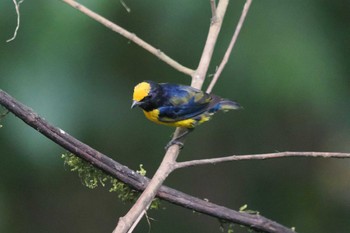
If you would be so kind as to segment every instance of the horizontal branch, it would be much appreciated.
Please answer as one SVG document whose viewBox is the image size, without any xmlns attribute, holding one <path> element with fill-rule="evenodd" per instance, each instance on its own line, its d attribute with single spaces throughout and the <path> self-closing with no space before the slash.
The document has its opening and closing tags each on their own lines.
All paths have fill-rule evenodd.
<svg viewBox="0 0 350 233">
<path fill-rule="evenodd" d="M 149 182 L 149 179 L 126 167 L 108 157 L 76 139 L 62 130 L 51 125 L 36 113 L 0 89 L 0 104 L 2 105 L 27 124 L 57 144 L 88 162 L 110 175 L 127 184 L 133 188 L 140 191 L 144 190 Z M 240 212 L 202 200 L 171 188 L 162 185 L 157 194 L 158 197 L 172 203 L 195 211 L 201 213 L 231 222 L 246 226 L 261 232 L 274 233 L 295 233 L 294 231 L 278 223 L 268 219 L 262 216 Z"/>
<path fill-rule="evenodd" d="M 208 159 L 193 160 L 189 161 L 182 162 L 178 162 L 175 166 L 176 169 L 195 166 L 201 165 L 214 164 L 226 162 L 236 161 L 251 160 L 263 160 L 279 158 L 294 157 L 310 157 L 333 158 L 350 158 L 350 153 L 327 152 L 290 152 L 281 152 L 261 154 L 243 155 L 235 155 L 224 157 Z"/>
<path fill-rule="evenodd" d="M 71 0 L 61 0 L 64 2 L 83 13 L 98 22 L 115 32 L 116 32 L 126 38 L 143 48 L 163 61 L 178 71 L 191 76 L 195 71 L 182 65 L 176 61 L 165 54 L 165 53 L 149 44 L 134 34 L 107 19 L 100 15 L 92 11 L 78 2 Z"/>
</svg>

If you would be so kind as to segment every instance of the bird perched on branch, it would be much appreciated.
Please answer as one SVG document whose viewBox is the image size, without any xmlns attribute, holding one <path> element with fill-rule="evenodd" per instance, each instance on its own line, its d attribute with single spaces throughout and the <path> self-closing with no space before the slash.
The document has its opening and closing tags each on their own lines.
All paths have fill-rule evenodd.
<svg viewBox="0 0 350 233">
<path fill-rule="evenodd" d="M 211 94 L 206 93 L 190 86 L 166 83 L 158 83 L 151 81 L 144 81 L 135 86 L 133 94 L 133 101 L 131 108 L 138 106 L 143 109 L 146 118 L 156 123 L 170 126 L 187 128 L 186 132 L 169 142 L 167 147 L 173 144 L 178 144 L 183 145 L 178 140 L 194 129 L 198 125 L 211 119 L 214 114 L 219 111 L 226 111 L 240 108 L 239 104 L 233 101 Z"/>
</svg>

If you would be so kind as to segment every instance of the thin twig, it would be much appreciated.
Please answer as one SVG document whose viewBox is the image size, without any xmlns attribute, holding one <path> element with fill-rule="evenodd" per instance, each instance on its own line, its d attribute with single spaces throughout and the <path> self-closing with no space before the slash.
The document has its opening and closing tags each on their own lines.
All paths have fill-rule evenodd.
<svg viewBox="0 0 350 233">
<path fill-rule="evenodd" d="M 83 13 L 98 22 L 115 32 L 121 35 L 143 48 L 151 53 L 172 67 L 180 72 L 184 73 L 188 75 L 192 75 L 195 71 L 182 65 L 165 54 L 165 53 L 149 44 L 134 34 L 128 31 L 116 24 L 103 17 L 77 2 L 72 0 L 61 0 L 64 2 Z"/>
<path fill-rule="evenodd" d="M 239 34 L 244 22 L 249 9 L 252 2 L 252 0 L 247 0 L 244 6 L 241 16 L 237 25 L 235 31 L 228 48 L 224 55 L 223 59 L 215 73 L 213 78 L 211 82 L 206 91 L 208 93 L 210 93 L 212 90 L 217 81 L 221 74 L 224 68 L 227 63 L 233 48 L 237 40 Z"/>
<path fill-rule="evenodd" d="M 252 160 L 263 160 L 279 158 L 294 157 L 309 157 L 332 158 L 350 158 L 350 153 L 327 152 L 290 152 L 282 152 L 262 154 L 242 155 L 235 155 L 224 157 L 208 159 L 192 160 L 193 161 L 178 162 L 175 166 L 176 169 L 201 165 L 215 164 L 219 163 L 235 161 Z"/>
<path fill-rule="evenodd" d="M 129 13 L 131 12 L 131 8 L 127 6 L 127 4 L 123 1 L 125 0 L 120 0 L 121 5 L 123 6 L 125 10 Z"/>
<path fill-rule="evenodd" d="M 147 223 L 148 223 L 148 228 L 149 226 L 148 231 L 148 233 L 151 233 L 151 227 L 152 227 L 151 223 L 152 219 L 154 222 L 154 219 L 148 216 L 147 211 L 145 211 L 145 215 Z"/>
<path fill-rule="evenodd" d="M 149 209 L 147 207 L 147 209 L 142 211 L 142 215 L 141 213 L 139 216 L 129 229 L 127 233 L 132 233 L 133 231 L 136 227 L 144 215 L 148 214 L 147 213 L 146 211 Z"/>
<path fill-rule="evenodd" d="M 141 175 L 92 148 L 78 140 L 62 130 L 51 125 L 32 110 L 12 97 L 8 94 L 0 89 L 0 104 L 37 131 L 65 149 L 71 152 L 90 163 L 104 172 L 121 181 L 133 188 L 140 191 L 144 190 L 150 179 Z M 261 215 L 253 215 L 236 211 L 189 195 L 162 185 L 158 191 L 157 196 L 162 199 L 183 207 L 217 218 L 249 227 L 260 232 L 275 233 L 295 233 L 294 231 L 278 223 L 266 218 Z"/>
<path fill-rule="evenodd" d="M 192 76 L 192 81 L 191 86 L 200 90 L 203 84 L 211 61 L 213 52 L 217 41 L 218 36 L 222 26 L 222 24 L 226 11 L 229 1 L 227 0 L 220 0 L 217 6 L 216 11 L 216 18 L 215 22 L 212 22 L 210 26 L 206 42 L 197 68 L 195 73 Z"/>
<path fill-rule="evenodd" d="M 20 13 L 19 9 L 21 2 L 22 4 L 24 0 L 21 0 L 17 2 L 16 0 L 13 0 L 13 4 L 14 3 L 17 16 L 17 22 L 15 30 L 13 36 L 9 39 L 5 41 L 8 42 L 12 41 L 16 38 L 18 30 L 19 30 L 20 24 Z"/>
<path fill-rule="evenodd" d="M 211 10 L 212 14 L 211 23 L 215 23 L 216 19 L 217 19 L 216 12 L 216 0 L 210 0 Z"/>
</svg>

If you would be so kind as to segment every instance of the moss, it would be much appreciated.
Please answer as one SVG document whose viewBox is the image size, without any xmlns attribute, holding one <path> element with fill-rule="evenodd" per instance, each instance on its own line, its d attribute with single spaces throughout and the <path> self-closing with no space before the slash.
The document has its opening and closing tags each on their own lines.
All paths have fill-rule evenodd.
<svg viewBox="0 0 350 233">
<path fill-rule="evenodd" d="M 99 186 L 105 187 L 109 187 L 109 192 L 115 192 L 118 198 L 125 202 L 135 202 L 139 196 L 140 193 L 132 188 L 126 184 L 100 170 L 89 163 L 80 158 L 73 154 L 69 153 L 66 153 L 61 156 L 64 160 L 64 164 L 71 168 L 69 169 L 74 172 L 77 172 L 83 184 L 88 188 L 93 189 Z M 160 200 L 156 197 L 151 204 L 150 209 L 158 209 L 160 205 Z M 141 163 L 140 168 L 137 172 L 141 175 L 146 176 L 146 171 Z"/>
<path fill-rule="evenodd" d="M 220 229 L 222 232 L 233 233 L 234 233 L 234 230 L 235 226 L 239 227 L 244 228 L 248 231 L 246 232 L 258 232 L 254 230 L 249 228 L 246 226 L 242 225 L 238 225 L 233 223 L 226 220 L 220 219 L 218 219 L 220 223 Z M 259 212 L 254 210 L 250 210 L 249 211 L 247 203 L 239 208 L 239 212 L 255 215 L 259 215 Z"/>
</svg>

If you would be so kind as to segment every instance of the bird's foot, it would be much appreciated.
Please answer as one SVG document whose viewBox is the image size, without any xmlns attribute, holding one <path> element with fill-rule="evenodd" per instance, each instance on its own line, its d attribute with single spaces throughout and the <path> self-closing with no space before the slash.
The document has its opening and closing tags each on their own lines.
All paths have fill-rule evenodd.
<svg viewBox="0 0 350 233">
<path fill-rule="evenodd" d="M 184 146 L 184 143 L 179 140 L 184 138 L 184 136 L 185 136 L 194 130 L 193 128 L 185 128 L 182 132 L 180 131 L 179 135 L 178 135 L 174 138 L 165 146 L 165 150 L 168 150 L 169 147 L 175 144 L 179 146 L 181 150 Z"/>
<path fill-rule="evenodd" d="M 176 140 L 173 140 L 169 141 L 165 147 L 165 150 L 168 150 L 170 146 L 174 145 L 178 145 L 180 148 L 181 150 L 184 146 L 184 143 L 180 141 Z"/>
</svg>

